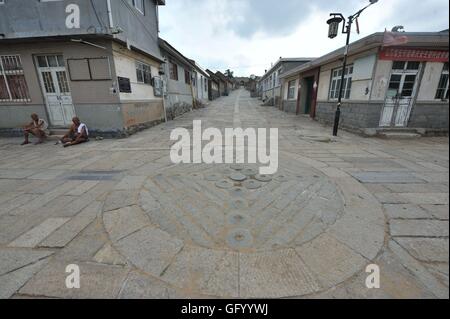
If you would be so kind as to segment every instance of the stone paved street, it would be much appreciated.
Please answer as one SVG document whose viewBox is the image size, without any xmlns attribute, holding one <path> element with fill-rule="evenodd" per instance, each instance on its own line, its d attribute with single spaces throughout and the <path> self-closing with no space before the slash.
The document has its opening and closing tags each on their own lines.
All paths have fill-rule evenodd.
<svg viewBox="0 0 450 319">
<path fill-rule="evenodd" d="M 0 298 L 300 298 L 449 298 L 449 138 L 426 138 L 411 140 L 366 139 L 343 131 L 337 139 L 329 138 L 331 129 L 309 119 L 284 113 L 272 107 L 263 107 L 243 89 L 211 103 L 207 108 L 191 112 L 171 122 L 146 130 L 127 139 L 95 141 L 76 147 L 64 149 L 49 142 L 41 146 L 20 146 L 21 139 L 0 139 Z M 171 130 L 178 127 L 192 129 L 194 119 L 201 119 L 203 127 L 279 128 L 279 171 L 273 176 L 256 176 L 258 166 L 189 164 L 173 165 L 169 156 Z M 79 264 L 81 272 L 81 289 L 71 289 L 65 287 L 66 267 L 70 264 Z M 381 289 L 366 289 L 366 266 L 377 263 L 381 271 Z"/>
</svg>

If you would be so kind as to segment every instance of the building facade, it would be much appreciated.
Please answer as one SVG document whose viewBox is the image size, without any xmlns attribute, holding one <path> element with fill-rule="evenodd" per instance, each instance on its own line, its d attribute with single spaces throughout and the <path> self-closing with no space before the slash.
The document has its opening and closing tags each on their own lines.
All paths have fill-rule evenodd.
<svg viewBox="0 0 450 319">
<path fill-rule="evenodd" d="M 193 60 L 194 67 L 195 65 L 194 74 L 194 78 L 195 80 L 193 84 L 194 86 L 194 91 L 195 95 L 196 103 L 199 106 L 205 105 L 209 100 L 209 76 L 207 72 L 200 66 L 194 61 Z"/>
<path fill-rule="evenodd" d="M 220 96 L 228 96 L 231 90 L 230 91 L 230 86 L 233 84 L 230 84 L 228 79 L 222 72 L 218 71 L 215 74 L 216 76 L 219 80 L 219 88 Z"/>
<path fill-rule="evenodd" d="M 448 31 L 429 33 L 402 33 L 397 36 L 407 37 L 407 43 L 394 46 L 384 46 L 384 33 L 376 33 L 351 44 L 349 48 L 348 66 L 345 70 L 341 119 L 340 127 L 367 133 L 385 129 L 419 129 L 424 132 L 443 133 L 448 132 L 448 84 L 449 80 L 448 61 L 448 48 L 449 36 Z M 342 74 L 342 58 L 344 47 L 331 53 L 290 71 L 282 76 L 283 86 L 283 110 L 290 112 L 307 114 L 325 123 L 333 124 Z"/>
<path fill-rule="evenodd" d="M 208 85 L 209 93 L 209 100 L 211 101 L 216 99 L 220 97 L 221 96 L 220 91 L 220 80 L 215 74 L 215 73 L 208 69 L 205 71 L 208 73 L 209 77 Z"/>
<path fill-rule="evenodd" d="M 196 95 L 194 86 L 195 76 L 194 74 L 195 66 L 192 61 L 183 55 L 166 41 L 160 38 L 160 44 L 161 52 L 166 62 L 163 67 L 163 75 L 165 86 L 165 103 L 166 115 L 169 120 L 171 120 L 193 109 Z"/>
<path fill-rule="evenodd" d="M 281 93 L 282 89 L 281 84 L 281 75 L 299 66 L 312 60 L 311 58 L 280 58 L 271 68 L 270 70 L 266 71 L 259 81 L 260 81 L 260 85 L 262 97 L 263 101 L 268 105 L 280 107 L 281 103 Z"/>
<path fill-rule="evenodd" d="M 36 113 L 49 122 L 51 128 L 68 128 L 73 116 L 78 116 L 89 126 L 91 133 L 106 136 L 125 136 L 138 130 L 158 123 L 164 119 L 162 96 L 158 74 L 163 60 L 158 45 L 158 5 L 165 5 L 164 1 L 142 0 L 112 1 L 94 0 L 90 3 L 86 1 L 36 1 L 16 0 L 0 2 L 0 132 L 9 135 L 21 134 L 20 126 L 29 121 L 30 113 Z M 144 29 L 148 32 L 135 32 Z"/>
</svg>

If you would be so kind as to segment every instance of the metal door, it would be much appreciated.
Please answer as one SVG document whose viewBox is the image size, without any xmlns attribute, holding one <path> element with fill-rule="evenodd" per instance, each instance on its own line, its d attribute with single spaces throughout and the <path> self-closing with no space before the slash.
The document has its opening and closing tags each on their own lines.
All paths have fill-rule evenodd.
<svg viewBox="0 0 450 319">
<path fill-rule="evenodd" d="M 407 127 L 417 87 L 417 80 L 419 72 L 421 66 L 420 62 L 407 62 L 395 61 L 393 67 L 393 71 L 392 71 L 386 97 L 385 102 L 380 121 L 380 127 Z"/>
</svg>

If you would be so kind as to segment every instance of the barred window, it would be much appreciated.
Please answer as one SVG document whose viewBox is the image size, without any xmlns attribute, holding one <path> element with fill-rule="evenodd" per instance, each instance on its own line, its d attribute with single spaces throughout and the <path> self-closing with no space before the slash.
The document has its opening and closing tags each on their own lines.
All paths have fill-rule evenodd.
<svg viewBox="0 0 450 319">
<path fill-rule="evenodd" d="M 436 95 L 436 99 L 444 100 L 448 100 L 449 98 L 449 63 L 445 63 L 438 86 L 437 92 Z"/>
<path fill-rule="evenodd" d="M 329 95 L 329 99 L 338 99 L 340 91 L 342 78 L 342 68 L 332 70 L 332 75 Z M 350 97 L 352 84 L 353 66 L 354 65 L 350 65 L 346 67 L 344 79 L 343 89 L 343 93 L 342 98 L 347 99 L 351 98 Z"/>
<path fill-rule="evenodd" d="M 22 65 L 21 60 L 19 55 L 13 55 L 9 56 L 0 56 L 0 102 L 30 102 L 31 100 Z"/>
<path fill-rule="evenodd" d="M 152 74 L 151 73 L 151 67 L 148 65 L 141 62 L 136 62 L 136 66 L 137 80 L 138 83 L 142 83 L 151 85 Z"/>
</svg>

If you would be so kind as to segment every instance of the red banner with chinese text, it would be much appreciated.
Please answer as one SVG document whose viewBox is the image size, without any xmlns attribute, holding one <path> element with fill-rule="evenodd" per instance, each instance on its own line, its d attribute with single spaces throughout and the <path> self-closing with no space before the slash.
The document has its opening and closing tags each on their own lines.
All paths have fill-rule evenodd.
<svg viewBox="0 0 450 319">
<path fill-rule="evenodd" d="M 405 61 L 418 61 L 441 62 L 449 62 L 449 51 L 441 50 L 420 49 L 408 48 L 383 48 L 380 53 L 380 60 Z"/>
</svg>

